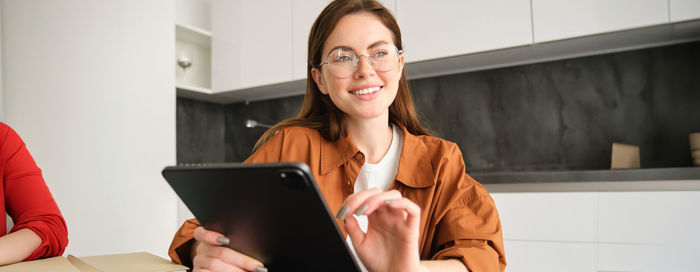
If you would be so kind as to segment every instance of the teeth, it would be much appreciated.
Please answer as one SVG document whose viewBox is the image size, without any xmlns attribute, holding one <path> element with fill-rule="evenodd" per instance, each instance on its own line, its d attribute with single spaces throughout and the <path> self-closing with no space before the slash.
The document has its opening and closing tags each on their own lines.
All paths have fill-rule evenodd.
<svg viewBox="0 0 700 272">
<path fill-rule="evenodd" d="M 361 90 L 351 91 L 352 94 L 359 95 L 364 95 L 373 93 L 379 90 L 381 88 L 379 87 L 371 87 L 369 88 L 363 89 Z"/>
</svg>

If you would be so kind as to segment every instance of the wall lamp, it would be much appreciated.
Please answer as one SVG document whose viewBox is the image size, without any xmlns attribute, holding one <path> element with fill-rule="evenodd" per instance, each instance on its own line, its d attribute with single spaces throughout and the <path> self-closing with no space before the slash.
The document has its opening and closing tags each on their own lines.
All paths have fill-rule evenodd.
<svg viewBox="0 0 700 272">
<path fill-rule="evenodd" d="M 255 120 L 249 119 L 248 118 L 245 122 L 245 126 L 248 128 L 262 127 L 263 128 L 271 128 L 272 126 L 272 125 L 261 123 Z"/>
</svg>

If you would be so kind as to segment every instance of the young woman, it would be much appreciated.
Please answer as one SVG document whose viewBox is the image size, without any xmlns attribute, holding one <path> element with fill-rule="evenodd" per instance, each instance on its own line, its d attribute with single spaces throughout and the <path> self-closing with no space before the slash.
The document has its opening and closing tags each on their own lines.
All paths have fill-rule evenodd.
<svg viewBox="0 0 700 272">
<path fill-rule="evenodd" d="M 49 190 L 44 181 L 40 170 L 35 163 L 22 140 L 17 133 L 4 123 L 0 123 L 0 261 L 0 265 L 32 260 L 46 257 L 61 256 L 68 242 L 66 224 Z M 13 219 L 14 225 L 7 235 L 5 212 Z"/>
<path fill-rule="evenodd" d="M 338 222 L 346 233 L 357 255 L 368 271 L 497 271 L 504 271 L 505 261 L 500 221 L 493 200 L 484 188 L 465 173 L 465 167 L 459 148 L 453 143 L 432 136 L 419 124 L 404 71 L 404 60 L 399 27 L 390 12 L 375 0 L 339 0 L 329 4 L 315 21 L 309 37 L 307 90 L 304 102 L 297 117 L 283 121 L 265 133 L 256 146 L 257 151 L 245 162 L 299 161 L 309 165 L 330 208 L 337 212 Z M 267 271 L 261 263 L 221 245 L 229 242 L 222 234 L 202 229 L 196 220 L 188 220 L 177 233 L 169 251 L 174 261 L 193 265 L 195 271 Z"/>
</svg>

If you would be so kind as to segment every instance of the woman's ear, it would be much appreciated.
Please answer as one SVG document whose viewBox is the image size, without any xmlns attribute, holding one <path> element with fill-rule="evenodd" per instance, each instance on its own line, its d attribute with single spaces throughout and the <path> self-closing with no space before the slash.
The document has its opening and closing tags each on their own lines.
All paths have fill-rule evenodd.
<svg viewBox="0 0 700 272">
<path fill-rule="evenodd" d="M 319 69 L 315 68 L 312 68 L 311 72 L 313 79 L 317 85 L 322 94 L 326 95 L 328 94 L 327 87 L 325 84 L 325 82 Z"/>
</svg>

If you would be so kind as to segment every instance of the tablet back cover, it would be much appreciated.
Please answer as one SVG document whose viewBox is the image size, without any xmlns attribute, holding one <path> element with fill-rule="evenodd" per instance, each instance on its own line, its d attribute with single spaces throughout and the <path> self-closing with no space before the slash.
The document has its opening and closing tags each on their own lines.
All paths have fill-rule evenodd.
<svg viewBox="0 0 700 272">
<path fill-rule="evenodd" d="M 359 271 L 346 243 L 339 230 L 307 166 L 302 163 L 278 163 L 248 164 L 229 163 L 207 165 L 166 167 L 163 171 L 163 175 L 174 190 L 204 227 L 225 234 L 231 241 L 229 247 L 261 261 L 272 271 Z"/>
</svg>

